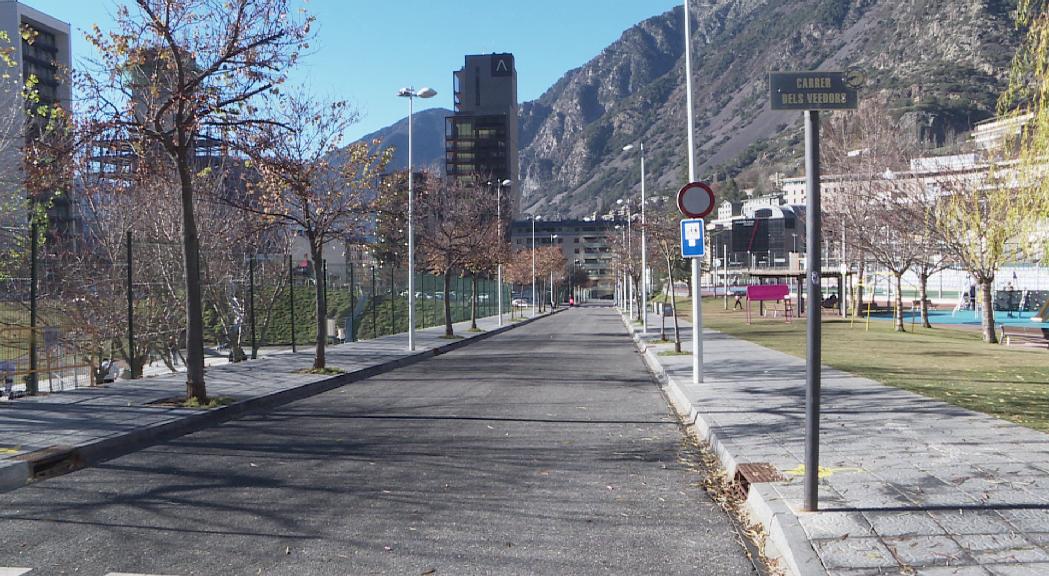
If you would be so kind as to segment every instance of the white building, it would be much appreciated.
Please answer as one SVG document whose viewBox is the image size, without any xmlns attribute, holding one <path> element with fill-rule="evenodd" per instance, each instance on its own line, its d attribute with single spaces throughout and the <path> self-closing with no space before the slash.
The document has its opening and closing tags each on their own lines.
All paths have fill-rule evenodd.
<svg viewBox="0 0 1049 576">
<path fill-rule="evenodd" d="M 1019 135 L 1022 127 L 1034 117 L 1032 112 L 1021 116 L 990 119 L 976 124 L 972 133 L 972 139 L 978 149 L 985 150 L 1000 148 L 1005 140 Z"/>
</svg>

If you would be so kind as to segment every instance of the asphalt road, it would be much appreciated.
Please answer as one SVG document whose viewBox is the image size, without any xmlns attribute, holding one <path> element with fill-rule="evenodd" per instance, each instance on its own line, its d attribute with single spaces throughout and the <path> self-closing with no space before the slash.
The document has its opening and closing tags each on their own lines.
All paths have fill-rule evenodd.
<svg viewBox="0 0 1049 576">
<path fill-rule="evenodd" d="M 442 356 L 263 414 L 231 422 L 66 476 L 0 495 L 0 565 L 33 568 L 28 576 L 75 573 L 88 576 L 119 572 L 173 575 L 277 574 L 296 575 L 393 574 L 697 574 L 727 576 L 754 573 L 726 516 L 696 484 L 702 478 L 678 460 L 684 451 L 682 433 L 612 310 L 591 308 L 572 310 Z"/>
</svg>

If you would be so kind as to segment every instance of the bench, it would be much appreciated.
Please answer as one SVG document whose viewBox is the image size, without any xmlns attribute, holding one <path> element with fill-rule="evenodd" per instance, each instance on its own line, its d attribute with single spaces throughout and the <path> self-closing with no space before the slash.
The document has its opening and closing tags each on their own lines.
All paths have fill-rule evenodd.
<svg viewBox="0 0 1049 576">
<path fill-rule="evenodd" d="M 1049 349 L 1049 330 L 1042 328 L 1031 328 L 1001 325 L 1001 343 L 1008 345 L 1018 344 L 1027 345 L 1035 345 Z"/>
</svg>

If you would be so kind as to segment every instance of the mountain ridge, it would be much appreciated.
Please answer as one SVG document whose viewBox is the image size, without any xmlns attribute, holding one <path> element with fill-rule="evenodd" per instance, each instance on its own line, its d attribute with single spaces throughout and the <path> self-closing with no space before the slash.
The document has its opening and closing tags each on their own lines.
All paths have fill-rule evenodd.
<svg viewBox="0 0 1049 576">
<path fill-rule="evenodd" d="M 860 99 L 878 99 L 910 125 L 916 137 L 939 145 L 993 114 L 997 97 L 1003 88 L 1019 36 L 1010 16 L 1016 0 L 712 0 L 701 5 L 693 0 L 691 7 L 697 177 L 718 183 L 731 176 L 760 193 L 770 186 L 769 177 L 777 173 L 800 174 L 802 166 L 801 114 L 773 111 L 768 108 L 768 70 L 808 70 L 859 67 L 867 73 L 869 83 L 861 92 Z M 683 10 L 680 6 L 638 23 L 582 66 L 570 70 L 535 100 L 521 103 L 519 118 L 520 187 L 522 211 L 552 217 L 580 217 L 603 213 L 615 205 L 616 200 L 639 192 L 640 169 L 636 151 L 622 152 L 625 144 L 645 143 L 649 195 L 671 195 L 687 178 Z M 443 165 L 443 116 L 439 127 L 418 123 L 416 156 Z M 376 133 L 395 146 L 405 120 Z M 433 149 L 422 155 L 419 145 L 425 138 Z"/>
</svg>

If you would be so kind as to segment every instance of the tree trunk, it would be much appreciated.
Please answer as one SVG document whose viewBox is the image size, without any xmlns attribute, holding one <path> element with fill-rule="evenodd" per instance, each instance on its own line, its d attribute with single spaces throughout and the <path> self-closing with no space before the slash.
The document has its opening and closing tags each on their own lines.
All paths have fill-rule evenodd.
<svg viewBox="0 0 1049 576">
<path fill-rule="evenodd" d="M 471 330 L 477 330 L 477 304 L 478 300 L 477 287 L 477 274 L 472 272 L 471 277 Z"/>
<path fill-rule="evenodd" d="M 994 278 L 993 277 L 980 279 L 980 288 L 983 301 L 982 305 L 983 309 L 983 319 L 982 323 L 983 337 L 984 341 L 990 344 L 995 344 L 999 342 L 995 331 L 994 304 L 992 296 L 992 287 Z"/>
<path fill-rule="evenodd" d="M 905 326 L 903 320 L 903 307 L 901 285 L 902 287 L 902 273 L 898 273 L 894 272 L 895 293 L 894 296 L 894 327 L 896 332 L 905 332 Z"/>
<path fill-rule="evenodd" d="M 929 318 L 929 309 L 927 299 L 929 274 L 923 272 L 919 274 L 919 292 L 921 320 L 922 327 L 927 328 L 932 328 Z"/>
<path fill-rule="evenodd" d="M 647 303 L 642 302 L 642 293 L 640 281 L 640 274 L 634 283 L 635 300 L 638 304 L 635 308 L 636 316 L 636 320 L 641 322 L 642 318 L 642 311 L 641 307 Z"/>
<path fill-rule="evenodd" d="M 321 263 L 323 255 L 323 246 L 318 244 L 311 238 L 311 250 L 315 280 L 316 336 L 315 356 L 313 369 L 324 369 L 326 365 L 327 318 L 327 305 L 324 285 L 326 281 Z"/>
<path fill-rule="evenodd" d="M 444 305 L 445 319 L 445 336 L 450 337 L 454 336 L 451 312 L 451 305 L 449 296 L 451 280 L 451 269 L 444 271 L 443 278 Z"/>
<path fill-rule="evenodd" d="M 674 281 L 672 261 L 669 255 L 666 255 L 666 261 L 668 268 L 668 272 L 670 291 L 670 295 L 673 312 L 675 337 L 674 341 L 675 345 L 675 353 L 681 353 L 681 337 L 677 311 L 676 298 L 676 293 Z"/>
<path fill-rule="evenodd" d="M 861 259 L 858 266 L 858 273 L 857 275 L 858 281 L 855 286 L 855 296 L 853 300 L 854 306 L 854 318 L 858 318 L 862 316 L 864 312 L 864 288 L 863 281 L 864 283 L 865 264 L 863 260 Z"/>
<path fill-rule="evenodd" d="M 200 269 L 199 237 L 195 219 L 194 206 L 194 190 L 192 180 L 192 172 L 187 158 L 177 158 L 177 167 L 181 185 L 182 230 L 185 270 L 187 324 L 186 343 L 187 352 L 186 361 L 187 372 L 186 389 L 187 400 L 195 398 L 202 405 L 207 403 L 207 396 L 204 372 L 203 327 L 201 288 L 199 275 Z"/>
</svg>

